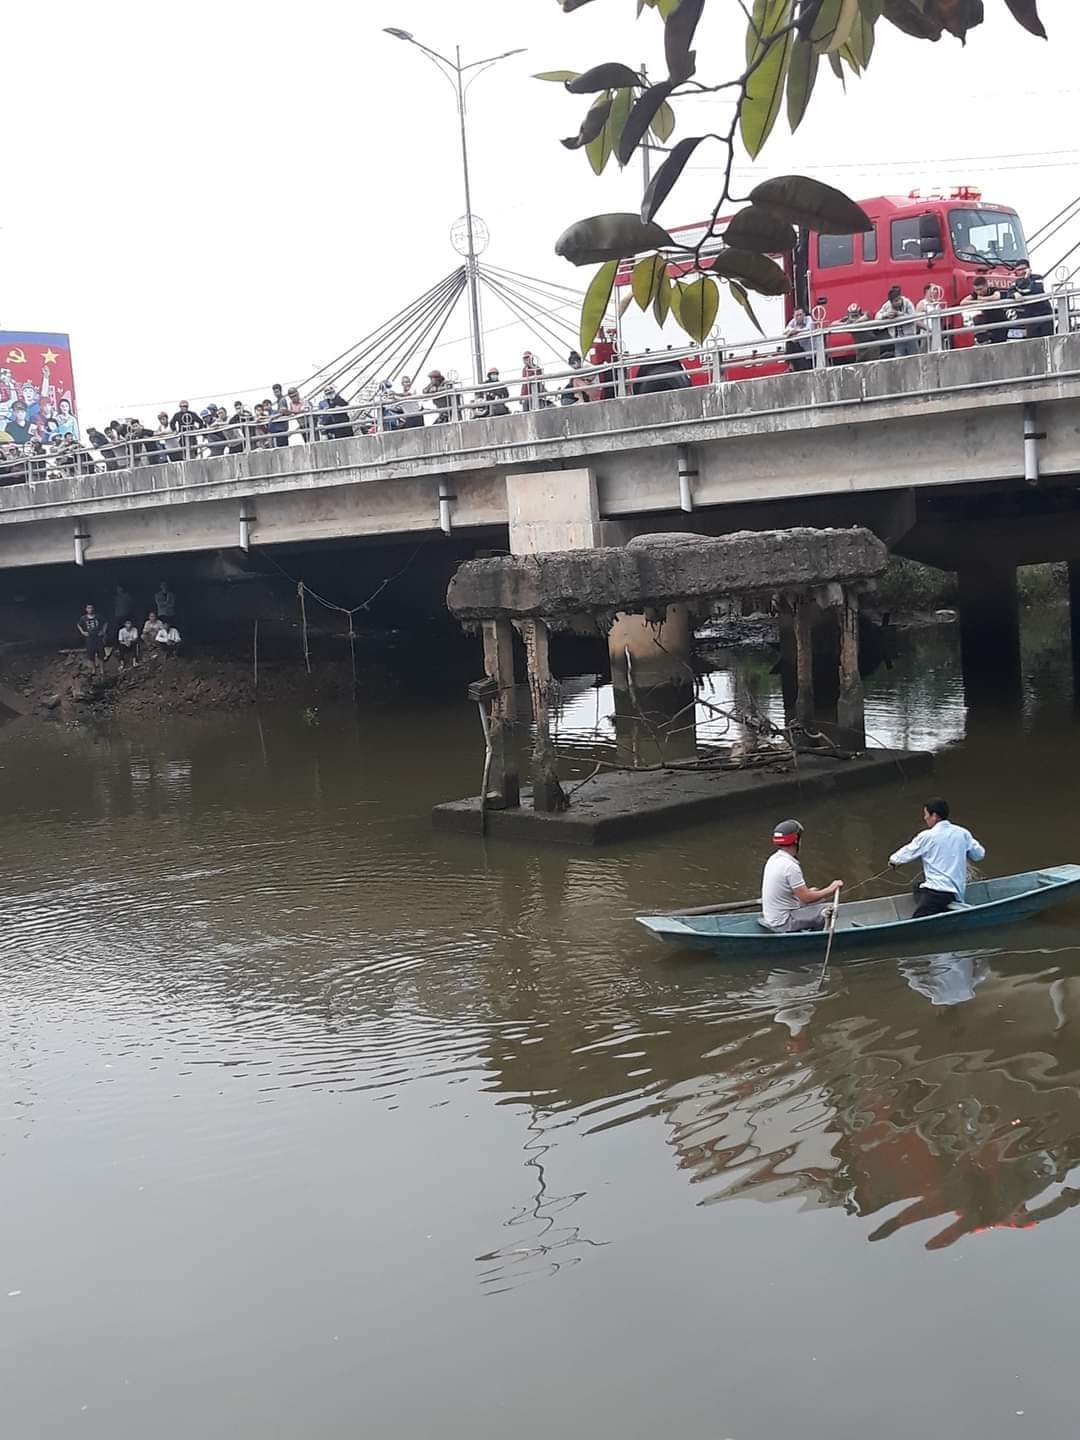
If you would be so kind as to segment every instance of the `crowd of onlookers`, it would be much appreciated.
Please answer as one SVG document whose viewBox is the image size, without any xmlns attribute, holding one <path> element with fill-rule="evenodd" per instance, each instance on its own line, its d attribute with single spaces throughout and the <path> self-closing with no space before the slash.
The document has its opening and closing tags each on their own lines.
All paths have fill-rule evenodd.
<svg viewBox="0 0 1080 1440">
<path fill-rule="evenodd" d="M 903 294 L 901 285 L 893 285 L 879 308 L 872 315 L 854 301 L 837 320 L 815 319 L 802 308 L 797 308 L 785 330 L 787 360 L 793 370 L 812 368 L 815 334 L 827 336 L 827 355 L 830 363 L 892 358 L 925 352 L 931 348 L 935 316 L 945 309 L 940 285 L 927 282 L 917 303 Z M 1054 328 L 1052 302 L 1046 295 L 1043 279 L 1025 262 L 1017 265 L 1008 284 L 981 274 L 974 276 L 971 292 L 959 302 L 969 317 L 976 345 L 1049 336 Z M 943 329 L 940 343 L 947 344 L 951 336 Z M 837 339 L 837 333 L 851 339 Z"/>
<path fill-rule="evenodd" d="M 423 387 L 417 389 L 411 376 L 403 374 L 396 387 L 384 381 L 367 401 L 347 401 L 333 384 L 325 386 L 319 398 L 303 399 L 297 387 L 271 386 L 271 395 L 250 408 L 237 399 L 231 411 L 216 403 L 197 410 L 183 399 L 175 412 L 161 411 L 153 428 L 134 417 L 111 420 L 103 431 L 90 425 L 82 437 L 73 416 L 63 430 L 50 422 L 47 429 L 20 412 L 0 421 L 0 484 L 79 475 L 288 446 L 292 443 L 351 438 L 356 435 L 508 413 L 511 402 L 526 410 L 603 398 L 616 392 L 614 373 L 606 369 L 615 357 L 614 333 L 604 332 L 594 347 L 587 370 L 576 351 L 568 357 L 569 378 L 560 379 L 553 390 L 545 381 L 543 368 L 531 350 L 523 354 L 520 389 L 513 397 L 494 366 L 488 370 L 484 387 L 467 400 L 440 369 L 431 370 Z"/>
<path fill-rule="evenodd" d="M 115 587 L 111 618 L 101 613 L 93 603 L 87 603 L 76 624 L 77 631 L 83 641 L 87 658 L 95 674 L 104 674 L 106 662 L 113 657 L 117 658 L 120 672 L 135 667 L 147 656 L 173 656 L 180 651 L 182 639 L 177 622 L 177 603 L 175 593 L 164 579 L 154 595 L 154 605 L 140 627 L 134 617 L 139 613 L 130 595 L 121 583 Z"/>
<path fill-rule="evenodd" d="M 406 374 L 394 385 L 385 380 L 364 400 L 349 402 L 329 383 L 318 398 L 303 399 L 298 388 L 273 384 L 270 395 L 250 408 L 236 399 L 231 412 L 218 403 L 196 410 L 184 399 L 173 414 L 161 410 L 154 428 L 133 417 L 111 420 L 103 431 L 90 426 L 82 437 L 68 401 L 66 413 L 32 416 L 18 401 L 0 421 L 0 484 L 82 475 L 312 442 L 507 414 L 600 400 L 620 394 L 638 395 L 686 387 L 700 362 L 687 364 L 676 354 L 646 352 L 620 377 L 615 331 L 602 329 L 586 361 L 571 350 L 564 369 L 548 380 L 534 351 L 524 351 L 519 376 L 505 384 L 497 367 L 489 367 L 482 387 L 464 391 L 436 367 L 421 388 Z M 907 356 L 933 348 L 934 314 L 944 309 L 940 287 L 929 282 L 916 302 L 895 285 L 872 315 L 855 301 L 836 319 L 797 307 L 784 332 L 786 361 L 792 370 L 811 368 L 821 344 L 829 364 Z M 978 345 L 1052 334 L 1053 309 L 1041 278 L 1022 262 L 1007 283 L 978 274 L 961 306 L 968 312 Z M 944 325 L 940 343 L 947 346 L 954 333 Z M 753 365 L 771 357 L 755 351 L 748 358 Z"/>
</svg>

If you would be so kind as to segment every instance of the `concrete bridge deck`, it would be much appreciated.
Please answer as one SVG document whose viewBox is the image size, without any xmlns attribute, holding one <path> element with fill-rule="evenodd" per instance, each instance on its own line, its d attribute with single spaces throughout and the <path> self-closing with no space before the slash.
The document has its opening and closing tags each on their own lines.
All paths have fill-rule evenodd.
<svg viewBox="0 0 1080 1440">
<path fill-rule="evenodd" d="M 0 569 L 225 548 L 385 538 L 441 529 L 496 532 L 514 524 L 513 496 L 532 475 L 548 513 L 560 520 L 560 472 L 591 472 L 599 521 L 640 520 L 679 510 L 681 461 L 684 500 L 699 512 L 760 505 L 766 524 L 785 524 L 791 503 L 925 492 L 998 483 L 1025 484 L 1025 428 L 1041 437 L 1028 443 L 1027 469 L 1036 463 L 1042 484 L 1062 483 L 1080 474 L 1080 334 L 939 353 L 411 430 L 0 488 Z M 847 512 L 836 524 L 859 519 Z"/>
</svg>

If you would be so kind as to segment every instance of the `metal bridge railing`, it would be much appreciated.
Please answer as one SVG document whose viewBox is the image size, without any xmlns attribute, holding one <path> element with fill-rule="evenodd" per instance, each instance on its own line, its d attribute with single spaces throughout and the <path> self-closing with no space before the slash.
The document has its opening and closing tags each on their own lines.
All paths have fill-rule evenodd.
<svg viewBox="0 0 1080 1440">
<path fill-rule="evenodd" d="M 716 334 L 704 345 L 614 356 L 607 362 L 548 371 L 526 371 L 479 384 L 462 384 L 451 371 L 444 383 L 404 397 L 385 387 L 359 401 L 256 419 L 235 419 L 182 433 L 141 431 L 94 446 L 65 442 L 50 450 L 40 446 L 0 447 L 0 485 L 49 483 L 68 478 L 301 445 L 311 445 L 430 426 L 457 425 L 474 420 L 706 385 L 750 384 L 758 371 L 765 375 L 858 363 L 1080 331 L 1080 288 L 1059 288 L 1045 295 L 947 307 L 931 292 L 921 311 L 894 319 L 830 320 L 819 309 L 810 313 L 806 330 L 732 344 Z"/>
</svg>

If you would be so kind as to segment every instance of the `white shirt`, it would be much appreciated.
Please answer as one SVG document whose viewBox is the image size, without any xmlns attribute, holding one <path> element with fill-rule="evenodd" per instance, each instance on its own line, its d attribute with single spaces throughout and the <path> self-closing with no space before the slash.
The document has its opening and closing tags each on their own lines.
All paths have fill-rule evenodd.
<svg viewBox="0 0 1080 1440">
<path fill-rule="evenodd" d="M 786 327 L 784 332 L 793 342 L 803 349 L 809 349 L 811 342 L 811 334 L 812 324 L 810 318 L 806 316 L 801 323 L 793 317 Z"/>
<path fill-rule="evenodd" d="M 118 634 L 118 642 L 123 645 L 133 645 L 139 640 L 139 632 L 134 626 L 126 626 L 121 628 Z"/>
<path fill-rule="evenodd" d="M 914 316 L 916 312 L 913 304 L 907 297 L 899 296 L 895 310 L 891 300 L 887 300 L 880 308 L 875 317 L 879 320 L 888 320 L 894 322 L 892 327 L 896 335 L 900 337 L 910 336 L 915 333 L 915 325 L 908 323 L 901 323 L 904 317 Z"/>
<path fill-rule="evenodd" d="M 953 893 L 963 903 L 966 889 L 966 863 L 969 858 L 977 862 L 985 858 L 985 851 L 968 830 L 947 820 L 939 820 L 932 826 L 916 835 L 910 843 L 896 851 L 890 858 L 890 864 L 899 865 L 922 859 L 924 874 L 921 888 Z"/>
<path fill-rule="evenodd" d="M 157 641 L 164 644 L 177 644 L 181 643 L 181 638 L 178 629 L 174 626 L 169 627 L 161 626 L 156 637 Z"/>
<path fill-rule="evenodd" d="M 769 858 L 764 867 L 762 878 L 761 905 L 764 924 L 771 929 L 784 929 L 790 914 L 803 909 L 803 903 L 794 895 L 794 889 L 806 885 L 800 863 L 794 854 L 786 849 L 777 849 Z"/>
</svg>

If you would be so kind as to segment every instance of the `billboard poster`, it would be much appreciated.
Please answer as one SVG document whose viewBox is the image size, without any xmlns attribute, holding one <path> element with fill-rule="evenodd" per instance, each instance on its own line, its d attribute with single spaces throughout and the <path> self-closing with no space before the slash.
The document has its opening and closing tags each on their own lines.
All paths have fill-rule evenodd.
<svg viewBox="0 0 1080 1440">
<path fill-rule="evenodd" d="M 77 415 L 70 344 L 68 335 L 34 332 L 0 331 L 0 443 L 56 439 L 67 433 L 81 439 Z"/>
</svg>

